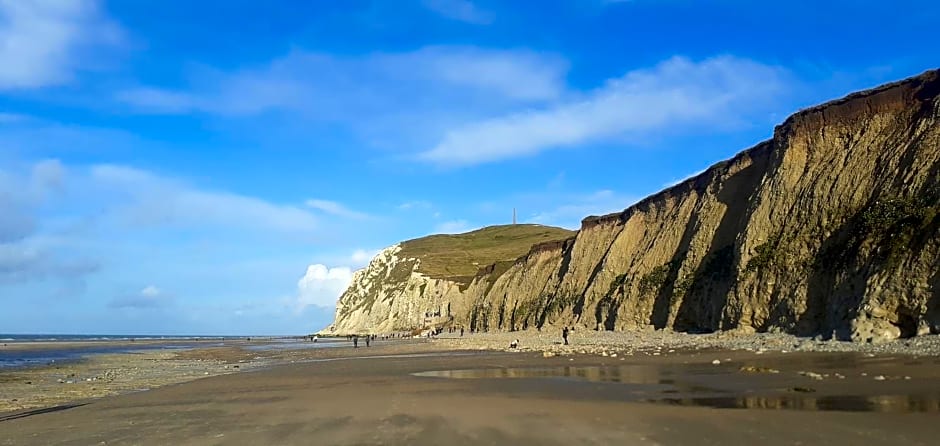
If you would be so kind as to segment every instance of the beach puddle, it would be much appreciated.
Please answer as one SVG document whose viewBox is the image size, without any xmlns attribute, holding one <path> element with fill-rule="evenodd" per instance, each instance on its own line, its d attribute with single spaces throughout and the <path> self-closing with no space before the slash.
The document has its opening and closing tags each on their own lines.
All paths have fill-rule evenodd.
<svg viewBox="0 0 940 446">
<path fill-rule="evenodd" d="M 703 377 L 712 382 L 720 375 L 692 370 L 669 369 L 643 366 L 569 366 L 565 367 L 503 368 L 448 370 L 420 372 L 413 375 L 421 377 L 455 379 L 548 379 L 560 381 L 573 381 L 623 384 L 629 386 L 629 391 L 622 394 L 625 400 L 647 403 L 727 409 L 749 409 L 902 413 L 940 413 L 940 394 L 888 395 L 817 395 L 815 389 L 799 387 L 784 390 L 779 388 L 762 390 L 721 388 L 701 382 Z M 734 375 L 728 375 L 729 380 L 734 380 Z"/>
<path fill-rule="evenodd" d="M 642 400 L 649 403 L 729 409 L 760 409 L 783 410 L 860 412 L 899 413 L 940 413 L 940 397 L 936 395 L 898 395 L 852 396 L 842 395 L 817 397 L 798 395 L 770 395 L 763 396 L 714 397 L 698 398 L 657 398 Z"/>
<path fill-rule="evenodd" d="M 509 378 L 547 378 L 570 379 L 593 382 L 604 382 L 638 384 L 647 385 L 674 384 L 674 380 L 670 376 L 659 369 L 651 367 L 633 366 L 611 367 L 590 366 L 586 367 L 576 366 L 566 366 L 564 367 L 530 368 L 498 368 L 431 371 L 413 374 L 416 376 L 457 379 L 486 379 Z"/>
</svg>

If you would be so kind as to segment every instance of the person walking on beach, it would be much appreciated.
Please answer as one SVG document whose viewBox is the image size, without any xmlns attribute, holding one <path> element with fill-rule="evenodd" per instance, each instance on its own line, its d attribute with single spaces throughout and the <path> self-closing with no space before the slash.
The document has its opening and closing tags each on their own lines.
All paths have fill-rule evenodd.
<svg viewBox="0 0 940 446">
<path fill-rule="evenodd" d="M 353 340 L 354 348 L 358 348 L 358 336 L 353 336 L 352 338 Z"/>
<path fill-rule="evenodd" d="M 461 327 L 460 332 L 460 336 L 463 337 L 464 335 L 464 328 Z"/>
<path fill-rule="evenodd" d="M 366 337 L 366 347 L 370 347 L 370 343 L 371 335 L 370 335 Z"/>
<path fill-rule="evenodd" d="M 562 334 L 564 342 L 564 345 L 569 345 L 568 339 L 569 333 L 569 329 L 566 325 L 563 329 Z"/>
</svg>

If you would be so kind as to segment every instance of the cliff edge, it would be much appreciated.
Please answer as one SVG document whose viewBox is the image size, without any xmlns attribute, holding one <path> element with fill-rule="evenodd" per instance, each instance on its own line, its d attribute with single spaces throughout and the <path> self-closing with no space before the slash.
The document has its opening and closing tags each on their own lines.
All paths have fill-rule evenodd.
<svg viewBox="0 0 940 446">
<path fill-rule="evenodd" d="M 701 174 L 651 196 L 619 213 L 585 219 L 574 237 L 559 236 L 536 244 L 513 260 L 483 265 L 465 264 L 458 275 L 437 274 L 415 282 L 415 256 L 400 257 L 402 244 L 385 250 L 362 272 L 340 299 L 331 333 L 384 332 L 449 324 L 475 330 L 513 330 L 563 324 L 606 330 L 662 328 L 693 332 L 722 330 L 773 331 L 873 342 L 940 331 L 940 73 L 936 70 L 795 113 L 775 129 L 774 137 L 711 167 Z M 440 311 L 441 319 L 425 318 L 429 310 Z M 363 299 L 381 287 L 381 299 Z"/>
</svg>

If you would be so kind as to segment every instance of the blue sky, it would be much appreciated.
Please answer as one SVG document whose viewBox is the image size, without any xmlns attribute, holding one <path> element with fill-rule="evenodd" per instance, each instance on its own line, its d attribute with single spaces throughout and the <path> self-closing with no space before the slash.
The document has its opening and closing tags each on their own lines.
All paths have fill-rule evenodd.
<svg viewBox="0 0 940 446">
<path fill-rule="evenodd" d="M 509 222 L 515 206 L 522 221 L 576 228 L 584 216 L 615 211 L 771 136 L 774 126 L 800 108 L 938 67 L 936 35 L 940 6 L 930 1 L 792 1 L 782 2 L 662 0 L 487 1 L 483 0 L 213 1 L 0 0 L 0 304 L 0 333 L 301 334 L 328 325 L 339 293 L 376 250 L 405 239 Z"/>
</svg>

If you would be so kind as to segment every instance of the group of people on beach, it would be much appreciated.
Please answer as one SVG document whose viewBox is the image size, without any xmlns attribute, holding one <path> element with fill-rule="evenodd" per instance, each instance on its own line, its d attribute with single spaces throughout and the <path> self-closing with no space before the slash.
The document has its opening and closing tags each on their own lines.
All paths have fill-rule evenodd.
<svg viewBox="0 0 940 446">
<path fill-rule="evenodd" d="M 365 342 L 365 347 L 370 347 L 372 341 L 375 341 L 379 336 L 373 334 L 364 336 Z M 359 348 L 359 335 L 352 335 L 347 337 L 347 338 L 352 340 L 354 348 Z M 387 336 L 383 336 L 382 339 L 387 339 Z"/>
<path fill-rule="evenodd" d="M 571 330 L 568 326 L 564 326 L 562 332 L 562 336 L 564 345 L 569 345 L 569 340 L 568 340 Z M 514 339 L 510 344 L 510 349 L 515 349 L 519 347 L 520 343 L 520 339 Z"/>
<path fill-rule="evenodd" d="M 565 325 L 562 330 L 563 345 L 569 345 L 569 336 L 572 329 Z M 364 335 L 366 347 L 370 347 L 372 342 L 379 338 L 374 334 Z M 354 348 L 358 348 L 360 335 L 347 335 L 347 340 L 351 340 Z M 445 328 L 441 327 L 440 328 L 429 330 L 427 334 L 429 338 L 443 332 Z M 519 338 L 510 342 L 510 348 L 518 348 L 520 343 Z M 451 327 L 448 331 L 451 333 L 455 333 L 458 331 L 456 327 Z M 383 335 L 381 339 L 386 340 L 396 335 Z M 461 337 L 464 336 L 464 328 L 460 326 L 459 331 Z M 313 342 L 316 342 L 316 337 L 312 338 Z"/>
</svg>

